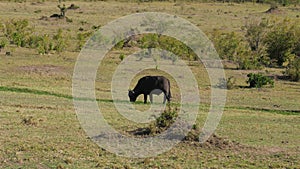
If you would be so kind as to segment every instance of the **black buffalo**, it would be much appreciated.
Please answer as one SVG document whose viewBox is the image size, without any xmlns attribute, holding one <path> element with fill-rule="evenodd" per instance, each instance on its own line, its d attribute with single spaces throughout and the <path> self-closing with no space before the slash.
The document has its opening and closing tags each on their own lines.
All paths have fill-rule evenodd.
<svg viewBox="0 0 300 169">
<path fill-rule="evenodd" d="M 150 95 L 150 101 L 152 104 L 153 98 L 152 94 L 160 95 L 163 91 L 164 95 L 164 100 L 163 102 L 164 104 L 167 99 L 169 103 L 170 101 L 171 96 L 170 87 L 170 83 L 168 79 L 166 77 L 162 76 L 146 76 L 139 79 L 139 80 L 137 84 L 133 90 L 129 90 L 128 96 L 129 96 L 131 102 L 135 102 L 137 97 L 141 94 L 145 95 L 144 96 L 144 103 L 147 103 L 147 95 Z"/>
</svg>

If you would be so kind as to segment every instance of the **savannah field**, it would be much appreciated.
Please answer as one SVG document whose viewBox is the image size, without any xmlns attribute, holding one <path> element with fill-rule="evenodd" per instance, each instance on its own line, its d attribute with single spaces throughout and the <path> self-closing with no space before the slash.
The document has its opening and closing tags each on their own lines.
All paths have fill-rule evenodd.
<svg viewBox="0 0 300 169">
<path fill-rule="evenodd" d="M 84 1 L 66 1 L 59 3 L 68 6 L 74 4 L 80 8 L 66 11 L 67 19 L 52 18 L 48 16 L 59 13 L 58 1 L 40 1 L 28 0 L 23 2 L 7 1 L 0 1 L 0 24 L 24 19 L 28 21 L 30 28 L 35 29 L 29 34 L 42 34 L 55 35 L 61 28 L 65 46 L 65 50 L 58 52 L 54 50 L 40 55 L 36 48 L 23 47 L 8 43 L 0 52 L 0 168 L 151 168 L 296 168 L 300 168 L 300 83 L 280 78 L 275 78 L 274 87 L 248 88 L 246 82 L 248 73 L 255 72 L 261 72 L 270 76 L 283 76 L 284 68 L 269 67 L 257 70 L 237 70 L 232 62 L 224 61 L 226 78 L 233 76 L 236 80 L 234 89 L 227 90 L 227 99 L 222 118 L 213 136 L 206 142 L 201 144 L 194 140 L 186 140 L 181 142 L 168 151 L 155 157 L 141 158 L 127 158 L 113 154 L 100 147 L 91 140 L 80 126 L 73 104 L 72 89 L 72 79 L 74 67 L 79 51 L 77 47 L 79 32 L 90 32 L 120 17 L 139 12 L 163 12 L 179 16 L 191 22 L 208 35 L 215 30 L 242 33 L 241 27 L 251 18 L 289 19 L 299 23 L 300 6 L 279 6 L 279 11 L 268 13 L 264 12 L 270 8 L 270 4 L 238 3 L 204 3 L 179 1 L 175 2 L 139 2 L 101 1 L 94 2 Z M 134 48 L 126 47 L 113 49 L 105 56 L 98 70 L 95 84 L 95 88 L 98 104 L 106 120 L 116 129 L 122 133 L 128 134 L 135 129 L 149 125 L 134 123 L 121 116 L 114 107 L 111 95 L 111 79 L 116 68 L 121 62 L 120 54 L 128 55 L 134 52 Z M 211 88 L 206 70 L 200 62 L 194 61 L 186 61 L 197 79 L 201 100 L 199 112 L 196 122 L 196 128 L 201 129 L 205 122 L 209 108 Z M 180 93 L 175 81 L 169 75 L 155 69 L 140 72 L 133 80 L 131 88 L 135 85 L 139 77 L 146 74 L 163 74 L 170 78 L 172 86 L 173 106 L 180 103 Z M 149 108 L 149 104 L 143 105 L 141 95 L 134 107 L 143 110 Z"/>
</svg>

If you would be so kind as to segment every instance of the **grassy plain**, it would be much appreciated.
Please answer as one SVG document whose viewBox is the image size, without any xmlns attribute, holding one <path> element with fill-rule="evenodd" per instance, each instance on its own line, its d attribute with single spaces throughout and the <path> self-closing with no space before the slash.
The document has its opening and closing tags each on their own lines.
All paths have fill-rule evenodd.
<svg viewBox="0 0 300 169">
<path fill-rule="evenodd" d="M 132 159 L 117 156 L 99 147 L 86 136 L 77 119 L 72 100 L 72 75 L 78 52 L 53 53 L 48 55 L 39 55 L 34 49 L 18 48 L 9 45 L 0 54 L 0 168 L 300 168 L 300 113 L 300 83 L 276 79 L 274 88 L 253 89 L 245 88 L 236 88 L 228 91 L 226 106 L 222 119 L 215 133 L 217 137 L 202 145 L 195 142 L 181 142 L 169 151 L 158 156 L 144 159 Z M 104 25 L 116 18 L 138 12 L 154 11 L 175 14 L 188 20 L 207 33 L 215 29 L 241 32 L 241 28 L 249 18 L 287 18 L 299 20 L 296 16 L 300 8 L 290 7 L 280 7 L 281 12 L 268 14 L 264 13 L 270 6 L 248 3 L 244 4 L 210 3 L 161 2 L 145 3 L 104 1 L 96 2 L 66 1 L 66 5 L 73 3 L 81 8 L 73 11 L 67 11 L 67 15 L 73 22 L 58 19 L 40 20 L 41 16 L 49 16 L 54 13 L 58 13 L 57 2 L 41 2 L 29 1 L 20 3 L 0 1 L 0 18 L 3 23 L 12 19 L 28 19 L 31 26 L 35 27 L 37 33 L 45 32 L 51 34 L 62 28 L 71 36 L 75 36 L 80 26 L 85 30 L 90 30 L 92 26 Z M 131 48 L 126 51 L 115 51 L 108 54 L 103 61 L 102 67 L 98 72 L 96 82 L 96 95 L 100 99 L 99 104 L 105 117 L 119 130 L 124 132 L 136 129 L 139 125 L 120 117 L 116 111 L 112 102 L 110 94 L 111 78 L 114 70 L 120 62 L 119 56 L 120 52 L 130 53 Z M 192 64 L 190 67 L 197 77 L 201 98 L 201 106 L 197 122 L 198 127 L 202 127 L 205 121 L 210 100 L 210 86 L 206 71 L 201 64 Z M 225 72 L 227 77 L 234 76 L 237 80 L 237 86 L 246 86 L 246 76 L 250 71 L 236 70 L 228 68 Z M 274 74 L 281 75 L 283 69 L 267 69 L 270 75 Z M 179 100 L 178 86 L 174 85 L 174 99 Z M 11 56 L 5 56 L 5 50 L 13 51 Z M 71 37 L 69 46 L 74 44 Z M 170 84 L 176 84 L 173 79 Z M 136 105 L 143 107 L 142 103 Z M 146 74 L 153 73 L 149 70 Z M 33 12 L 38 10 L 42 12 Z"/>
</svg>

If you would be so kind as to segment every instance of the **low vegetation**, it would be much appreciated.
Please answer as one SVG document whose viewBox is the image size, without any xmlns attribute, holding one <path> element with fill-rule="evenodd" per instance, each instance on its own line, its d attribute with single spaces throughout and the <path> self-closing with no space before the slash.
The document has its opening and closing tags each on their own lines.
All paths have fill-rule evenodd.
<svg viewBox="0 0 300 169">
<path fill-rule="evenodd" d="M 269 86 L 274 87 L 274 83 L 273 79 L 272 79 L 269 77 L 265 76 L 260 73 L 257 74 L 251 73 L 246 76 L 250 79 L 248 79 L 247 82 L 250 86 L 248 87 L 253 88 L 253 87 L 257 88 L 260 88 L 266 85 L 271 85 Z"/>
<path fill-rule="evenodd" d="M 300 81 L 300 57 L 296 57 L 298 58 L 293 59 L 288 65 L 286 69 L 285 74 L 290 77 L 291 80 L 296 81 Z"/>
<path fill-rule="evenodd" d="M 286 19 L 282 20 L 272 20 L 250 21 L 240 29 L 244 31 L 244 35 L 233 32 L 224 32 L 216 30 L 211 33 L 212 39 L 216 49 L 222 59 L 232 61 L 237 64 L 237 69 L 261 69 L 265 67 L 284 67 L 288 69 L 285 73 L 289 74 L 293 73 L 295 75 L 289 75 L 293 81 L 297 80 L 297 61 L 300 51 L 300 28 L 295 22 Z M 76 47 L 67 47 L 70 36 L 59 28 L 56 34 L 52 35 L 46 34 L 36 34 L 34 29 L 26 19 L 22 20 L 13 20 L 9 22 L 3 23 L 1 28 L 3 32 L 0 42 L 1 50 L 8 45 L 15 45 L 19 47 L 35 48 L 39 54 L 48 54 L 52 52 L 77 51 L 81 49 L 88 37 L 90 37 L 94 31 L 94 28 L 86 31 L 80 30 L 77 34 L 76 38 L 71 38 L 72 41 L 77 41 Z M 169 58 L 175 63 L 178 55 L 194 62 L 198 57 L 194 54 L 192 50 L 182 43 L 172 38 L 164 36 L 160 36 L 153 34 L 146 34 L 131 38 L 125 41 L 121 41 L 116 45 L 115 49 L 119 50 L 126 47 L 152 48 L 160 48 L 174 53 L 174 58 Z"/>
<path fill-rule="evenodd" d="M 32 48 L 36 49 L 39 54 L 48 54 L 52 51 L 58 52 L 59 53 L 65 51 L 67 45 L 67 41 L 68 37 L 63 33 L 62 29 L 58 29 L 56 34 L 53 35 L 45 34 L 40 35 L 36 34 L 34 28 L 29 25 L 29 21 L 25 19 L 19 20 L 14 20 L 14 19 L 9 22 L 4 23 L 2 29 L 3 33 L 1 41 L 2 47 L 3 48 L 8 45 L 8 41 L 10 45 L 14 45 L 18 47 Z"/>
<path fill-rule="evenodd" d="M 250 22 L 241 28 L 245 32 L 244 36 L 239 35 L 233 32 L 227 33 L 223 33 L 218 31 L 213 33 L 213 40 L 216 48 L 221 58 L 236 62 L 238 69 L 260 69 L 264 67 L 285 67 L 296 58 L 299 57 L 299 50 L 297 46 L 300 42 L 298 37 L 300 36 L 300 27 L 296 23 L 285 19 L 281 21 L 275 20 L 248 21 Z"/>
</svg>

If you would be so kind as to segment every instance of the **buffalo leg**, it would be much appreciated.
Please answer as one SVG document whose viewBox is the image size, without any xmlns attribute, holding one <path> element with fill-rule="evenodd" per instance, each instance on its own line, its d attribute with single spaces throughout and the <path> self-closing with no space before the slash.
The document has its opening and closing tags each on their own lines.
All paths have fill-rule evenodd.
<svg viewBox="0 0 300 169">
<path fill-rule="evenodd" d="M 163 105 L 166 101 L 167 97 L 166 93 L 164 93 L 164 96 Z"/>
<path fill-rule="evenodd" d="M 150 102 L 153 103 L 153 94 L 150 94 Z"/>
<path fill-rule="evenodd" d="M 144 104 L 148 103 L 147 102 L 147 94 L 144 94 Z"/>
<path fill-rule="evenodd" d="M 166 101 L 167 99 L 169 103 L 170 101 L 170 94 L 168 92 L 164 92 L 164 99 L 163 103 L 167 102 Z"/>
</svg>

